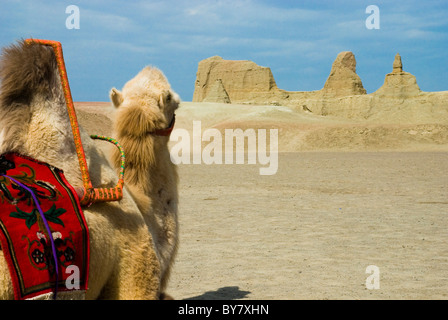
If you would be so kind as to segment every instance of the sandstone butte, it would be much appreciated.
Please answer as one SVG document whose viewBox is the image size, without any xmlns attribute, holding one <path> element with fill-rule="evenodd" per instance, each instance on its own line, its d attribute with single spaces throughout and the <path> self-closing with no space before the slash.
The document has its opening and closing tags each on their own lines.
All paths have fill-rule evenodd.
<svg viewBox="0 0 448 320">
<path fill-rule="evenodd" d="M 278 88 L 270 68 L 259 66 L 251 61 L 245 61 L 225 60 L 217 55 L 199 62 L 193 97 L 193 102 L 212 102 L 242 104 L 253 104 L 282 105 L 320 115 L 329 115 L 350 118 L 373 119 L 386 117 L 404 122 L 410 122 L 430 120 L 448 120 L 448 91 L 434 92 L 424 92 L 420 90 L 415 77 L 411 74 L 403 71 L 403 65 L 400 55 L 396 54 L 392 67 L 392 72 L 385 76 L 384 84 L 375 92 L 367 94 L 360 78 L 356 73 L 356 59 L 352 52 L 346 51 L 338 54 L 333 64 L 329 75 L 322 89 L 314 91 L 286 91 Z"/>
</svg>

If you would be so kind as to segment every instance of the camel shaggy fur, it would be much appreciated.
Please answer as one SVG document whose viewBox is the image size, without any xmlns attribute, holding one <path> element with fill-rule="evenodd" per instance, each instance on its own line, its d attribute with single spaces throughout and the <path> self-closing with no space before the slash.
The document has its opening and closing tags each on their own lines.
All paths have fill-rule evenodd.
<svg viewBox="0 0 448 320">
<path fill-rule="evenodd" d="M 178 178 L 176 167 L 171 161 L 168 146 L 169 136 L 157 134 L 171 125 L 174 121 L 175 111 L 178 107 L 180 102 L 179 96 L 172 90 L 165 76 L 159 69 L 152 67 L 147 67 L 142 70 L 132 79 L 126 83 L 121 92 L 113 87 L 110 93 L 110 98 L 117 109 L 114 121 L 114 136 L 120 143 L 125 151 L 127 164 L 124 178 L 125 184 L 133 196 L 153 236 L 161 266 L 161 292 L 164 293 L 177 250 L 178 244 L 178 192 L 177 188 Z M 112 154 L 112 161 L 118 171 L 120 167 L 120 153 L 114 150 Z"/>
<path fill-rule="evenodd" d="M 53 50 L 50 46 L 30 45 L 20 42 L 4 49 L 0 62 L 1 91 L 0 96 L 0 154 L 8 152 L 16 152 L 48 163 L 63 170 L 68 182 L 75 187 L 82 187 L 82 181 L 67 110 Z M 119 202 L 97 203 L 83 210 L 90 233 L 90 257 L 89 288 L 86 293 L 86 299 L 158 299 L 160 294 L 160 266 L 151 234 L 148 230 L 145 221 L 136 204 L 128 192 L 124 190 L 123 199 Z M 80 129 L 84 148 L 92 182 L 95 187 L 113 187 L 118 179 L 116 172 L 110 165 L 106 157 L 95 147 L 94 143 L 81 127 Z M 0 249 L 0 299 L 14 299 L 10 274 L 2 251 Z"/>
</svg>

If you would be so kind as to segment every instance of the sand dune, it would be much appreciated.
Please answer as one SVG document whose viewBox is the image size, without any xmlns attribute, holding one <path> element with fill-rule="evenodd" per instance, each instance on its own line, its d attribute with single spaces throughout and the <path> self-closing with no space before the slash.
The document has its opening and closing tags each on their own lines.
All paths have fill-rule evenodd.
<svg viewBox="0 0 448 320">
<path fill-rule="evenodd" d="M 376 114 L 372 119 L 364 120 L 315 115 L 311 113 L 282 106 L 235 105 L 212 103 L 183 103 L 178 112 L 178 120 L 177 127 L 191 129 L 193 120 L 200 120 L 203 128 L 212 127 L 220 129 L 231 128 L 255 128 L 279 128 L 279 152 L 317 151 L 448 151 L 448 118 L 422 110 L 418 112 L 411 111 L 412 117 L 406 116 L 405 112 L 401 114 L 383 111 L 383 116 Z"/>
</svg>

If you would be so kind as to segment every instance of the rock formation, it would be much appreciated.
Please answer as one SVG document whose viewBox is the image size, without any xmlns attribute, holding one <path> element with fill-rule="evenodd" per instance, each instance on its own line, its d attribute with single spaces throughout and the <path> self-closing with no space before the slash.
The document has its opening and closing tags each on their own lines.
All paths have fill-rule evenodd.
<svg viewBox="0 0 448 320">
<path fill-rule="evenodd" d="M 223 87 L 227 93 L 232 102 L 237 102 L 245 101 L 258 94 L 265 94 L 273 91 L 277 91 L 277 87 L 270 68 L 262 67 L 251 61 L 244 60 L 244 61 L 225 60 L 217 55 L 199 62 L 194 92 L 193 97 L 193 101 L 201 102 L 207 97 L 210 90 L 215 85 L 217 80 L 220 79 Z"/>
<path fill-rule="evenodd" d="M 393 65 L 393 73 L 401 73 L 403 70 L 402 62 L 401 57 L 399 54 L 400 53 L 397 53 L 394 60 Z"/>
<path fill-rule="evenodd" d="M 386 75 L 385 80 L 383 86 L 378 89 L 375 93 L 380 96 L 384 96 L 398 98 L 406 98 L 418 96 L 421 91 L 417 83 L 415 76 L 405 71 L 404 73 L 401 58 L 398 52 L 393 63 L 393 68 L 392 72 Z"/>
<path fill-rule="evenodd" d="M 227 102 L 225 92 L 232 103 L 249 104 L 284 105 L 300 111 L 304 110 L 320 115 L 359 119 L 386 119 L 392 121 L 413 121 L 417 119 L 433 119 L 435 114 L 441 119 L 448 118 L 448 91 L 438 92 L 421 92 L 414 75 L 404 71 L 400 55 L 396 54 L 392 67 L 392 72 L 386 75 L 384 83 L 376 92 L 367 94 L 360 78 L 356 73 L 356 62 L 354 54 L 348 51 L 339 53 L 333 64 L 331 71 L 322 89 L 314 91 L 285 91 L 277 87 L 272 73 L 269 68 L 259 66 L 252 61 L 237 61 L 225 60 L 220 57 L 212 57 L 199 62 L 193 102 L 209 101 L 218 102 Z"/>
<path fill-rule="evenodd" d="M 359 77 L 356 73 L 356 61 L 353 53 L 347 51 L 339 54 L 334 62 L 329 76 L 322 90 L 307 92 L 289 92 L 278 88 L 270 68 L 260 66 L 251 61 L 244 60 L 240 61 L 226 60 L 218 56 L 211 57 L 199 62 L 193 98 L 193 102 L 200 102 L 204 101 L 217 102 L 216 97 L 217 94 L 216 90 L 225 91 L 232 103 L 250 103 L 273 104 L 290 104 L 297 100 L 313 98 L 314 99 L 323 97 L 328 98 L 333 98 L 365 94 L 366 92 Z M 221 84 L 216 84 L 216 80 L 221 80 Z"/>
<path fill-rule="evenodd" d="M 215 82 L 208 91 L 205 98 L 204 97 L 203 102 L 228 103 L 231 103 L 231 101 L 226 90 L 225 89 L 221 79 L 217 79 Z"/>
<path fill-rule="evenodd" d="M 332 66 L 330 74 L 322 90 L 322 94 L 326 97 L 339 97 L 363 94 L 367 94 L 363 86 L 360 77 L 356 73 L 356 62 L 354 54 L 351 52 L 347 51 L 339 53 Z"/>
</svg>

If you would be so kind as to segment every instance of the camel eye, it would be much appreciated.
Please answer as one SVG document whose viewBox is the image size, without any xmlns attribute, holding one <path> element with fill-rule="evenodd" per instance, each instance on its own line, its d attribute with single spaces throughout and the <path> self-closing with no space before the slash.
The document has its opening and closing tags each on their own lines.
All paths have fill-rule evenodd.
<svg viewBox="0 0 448 320">
<path fill-rule="evenodd" d="M 169 91 L 166 97 L 166 102 L 169 103 L 171 102 L 172 98 L 172 96 L 170 92 Z"/>
</svg>

